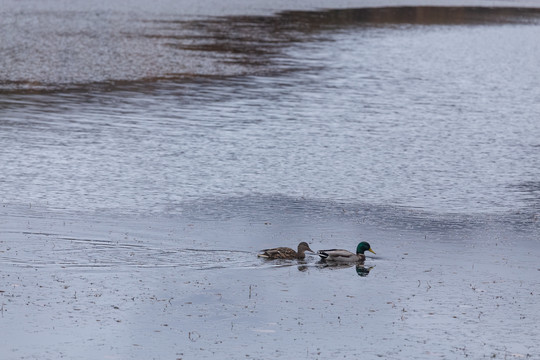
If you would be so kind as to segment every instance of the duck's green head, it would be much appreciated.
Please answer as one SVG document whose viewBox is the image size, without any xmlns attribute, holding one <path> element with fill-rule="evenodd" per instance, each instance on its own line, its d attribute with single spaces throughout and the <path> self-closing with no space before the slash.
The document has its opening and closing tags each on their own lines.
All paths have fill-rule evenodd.
<svg viewBox="0 0 540 360">
<path fill-rule="evenodd" d="M 358 244 L 356 252 L 358 254 L 364 254 L 365 251 L 369 251 L 375 254 L 375 253 L 371 248 L 369 243 L 365 242 L 362 242 Z"/>
</svg>

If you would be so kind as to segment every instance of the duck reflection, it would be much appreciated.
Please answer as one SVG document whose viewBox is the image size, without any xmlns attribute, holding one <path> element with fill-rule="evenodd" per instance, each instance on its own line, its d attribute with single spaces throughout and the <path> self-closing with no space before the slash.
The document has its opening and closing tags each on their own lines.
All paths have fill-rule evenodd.
<svg viewBox="0 0 540 360">
<path fill-rule="evenodd" d="M 366 277 L 369 273 L 374 267 L 375 266 L 367 267 L 363 266 L 365 265 L 356 265 L 355 270 L 356 268 L 357 275 L 358 275 L 362 277 Z"/>
<path fill-rule="evenodd" d="M 357 274 L 362 277 L 366 277 L 369 273 L 374 267 L 374 266 L 367 267 L 360 263 L 329 263 L 321 261 L 314 265 L 319 269 L 323 269 L 336 270 L 341 269 L 350 268 L 354 267 Z M 311 267 L 304 261 L 298 266 L 298 270 L 304 272 L 306 271 Z"/>
<path fill-rule="evenodd" d="M 302 272 L 304 272 L 308 270 L 309 268 L 308 263 L 304 260 L 300 260 L 297 262 L 301 265 L 298 266 L 298 270 Z"/>
</svg>

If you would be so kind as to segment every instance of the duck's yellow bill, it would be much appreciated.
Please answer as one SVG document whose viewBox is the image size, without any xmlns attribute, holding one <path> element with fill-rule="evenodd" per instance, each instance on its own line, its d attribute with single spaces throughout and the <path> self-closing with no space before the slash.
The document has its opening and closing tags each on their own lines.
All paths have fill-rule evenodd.
<svg viewBox="0 0 540 360">
<path fill-rule="evenodd" d="M 367 250 L 373 253 L 373 254 L 377 254 L 371 249 L 371 248 Z"/>
</svg>

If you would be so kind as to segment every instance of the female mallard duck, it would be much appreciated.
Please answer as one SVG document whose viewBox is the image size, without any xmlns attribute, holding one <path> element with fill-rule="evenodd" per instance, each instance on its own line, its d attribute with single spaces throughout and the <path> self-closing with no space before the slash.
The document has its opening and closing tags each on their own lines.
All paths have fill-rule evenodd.
<svg viewBox="0 0 540 360">
<path fill-rule="evenodd" d="M 318 255 L 324 260 L 328 261 L 345 262 L 361 262 L 365 260 L 364 252 L 369 251 L 375 254 L 375 253 L 371 248 L 369 243 L 366 242 L 362 242 L 357 245 L 356 254 L 346 250 L 341 249 L 337 249 L 323 250 L 318 251 Z"/>
<path fill-rule="evenodd" d="M 305 259 L 305 251 L 309 251 L 314 253 L 314 251 L 310 249 L 309 245 L 305 242 L 301 242 L 298 246 L 298 250 L 297 252 L 290 248 L 286 247 L 281 247 L 261 250 L 261 253 L 257 255 L 259 257 L 271 259 Z"/>
</svg>

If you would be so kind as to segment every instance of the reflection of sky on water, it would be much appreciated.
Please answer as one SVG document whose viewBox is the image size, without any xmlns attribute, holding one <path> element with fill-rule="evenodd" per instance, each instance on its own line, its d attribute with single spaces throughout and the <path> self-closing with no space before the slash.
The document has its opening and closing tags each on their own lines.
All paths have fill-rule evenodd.
<svg viewBox="0 0 540 360">
<path fill-rule="evenodd" d="M 418 215 L 418 211 L 466 214 L 518 211 L 535 212 L 522 193 L 511 190 L 514 185 L 535 181 L 540 164 L 537 156 L 539 132 L 538 119 L 538 69 L 535 24 L 473 27 L 376 28 L 357 33 L 358 29 L 325 32 L 331 39 L 306 42 L 287 50 L 297 70 L 283 75 L 243 77 L 216 81 L 209 79 L 187 83 L 165 82 L 147 88 L 145 82 L 126 92 L 110 92 L 25 95 L 11 94 L 1 98 L 5 120 L 0 125 L 5 150 L 0 154 L 4 179 L 0 186 L 6 203 L 39 203 L 66 210 L 147 211 L 172 214 L 191 211 L 206 199 L 227 202 L 230 197 L 265 201 L 275 196 L 287 196 L 292 206 L 318 200 L 350 204 L 363 212 L 378 206 L 397 206 Z M 518 60 L 520 66 L 508 66 Z"/>
<path fill-rule="evenodd" d="M 59 353 L 68 358 L 275 358 L 525 358 L 540 353 L 538 326 L 538 195 L 538 26 L 510 10 L 466 10 L 449 13 L 425 9 L 288 12 L 269 17 L 237 17 L 208 19 L 140 18 L 140 13 L 73 13 L 29 11 L 0 18 L 0 27 L 15 34 L 4 33 L 0 86 L 8 91 L 1 98 L 0 138 L 3 143 L 0 220 L 1 320 L 7 331 L 0 339 L 0 358 L 57 358 Z M 379 254 L 362 264 L 330 267 L 311 256 L 303 262 L 263 262 L 255 254 L 263 246 L 291 246 L 305 240 L 314 248 L 355 247 L 359 239 L 369 240 Z M 67 85 L 84 91 L 31 91 Z M 22 37 L 26 44 L 19 53 L 9 50 Z M 16 27 L 2 25 L 5 21 L 19 21 Z"/>
<path fill-rule="evenodd" d="M 43 64 L 45 76 L 62 77 L 42 82 L 54 86 L 75 86 L 84 91 L 26 92 L 39 83 L 31 73 L 41 68 L 1 56 L 4 86 L 11 87 L 8 76 L 22 76 L 24 91 L 10 89 L 0 101 L 4 114 L 0 135 L 5 149 L 0 156 L 4 178 L 0 185 L 6 203 L 48 205 L 56 209 L 123 212 L 192 213 L 217 201 L 234 215 L 244 198 L 248 206 L 264 207 L 266 201 L 311 207 L 310 200 L 324 207 L 344 203 L 344 209 L 364 213 L 386 207 L 399 212 L 396 222 L 427 212 L 438 214 L 505 213 L 518 210 L 534 215 L 538 208 L 530 199 L 531 192 L 511 191 L 515 186 L 534 183 L 540 168 L 538 153 L 539 123 L 538 84 L 537 12 L 516 9 L 418 8 L 387 8 L 319 11 L 286 11 L 273 16 L 238 16 L 204 19 L 160 18 L 129 22 L 104 43 L 91 33 L 111 30 L 99 22 L 113 22 L 117 12 L 94 23 L 85 20 L 85 30 L 68 35 L 75 19 L 62 23 L 66 30 L 45 32 L 41 36 L 77 41 L 78 35 L 99 43 L 81 47 L 92 53 L 78 59 L 63 58 L 69 65 Z M 104 63 L 91 57 L 107 54 L 93 47 L 115 48 L 116 37 L 127 37 L 124 50 L 135 51 L 141 57 L 117 54 Z M 93 68 L 86 61 L 96 61 L 105 77 L 91 71 L 92 81 L 70 79 L 88 73 L 76 71 L 76 67 Z M 179 62 L 196 70 L 173 69 Z M 196 64 L 187 62 L 179 52 L 185 52 Z M 146 75 L 145 66 L 159 74 Z M 31 16 L 55 17 L 52 12 Z"/>
</svg>

